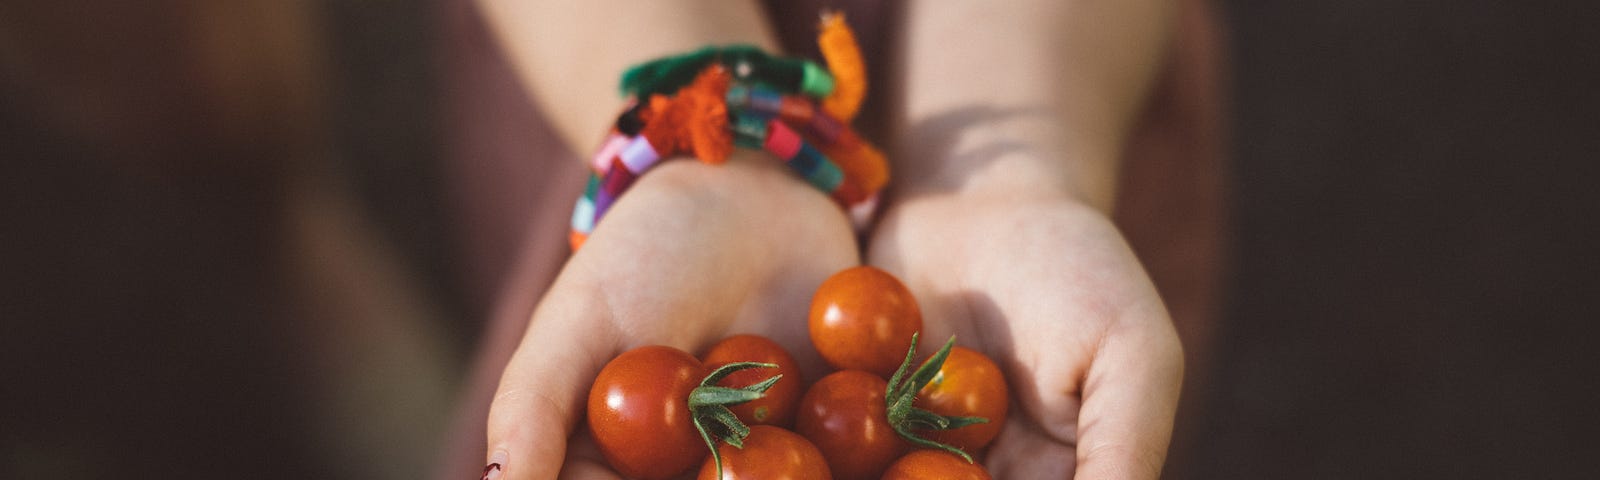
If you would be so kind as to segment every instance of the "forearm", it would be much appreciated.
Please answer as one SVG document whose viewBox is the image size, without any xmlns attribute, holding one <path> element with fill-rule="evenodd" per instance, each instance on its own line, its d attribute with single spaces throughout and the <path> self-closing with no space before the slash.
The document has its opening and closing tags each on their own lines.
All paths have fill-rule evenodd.
<svg viewBox="0 0 1600 480">
<path fill-rule="evenodd" d="M 891 117 L 895 147 L 896 186 L 903 195 L 955 191 L 988 195 L 1068 195 L 1108 213 L 1114 199 L 1118 161 L 1126 134 L 1162 61 L 1173 8 L 1168 0 L 1087 1 L 1083 0 L 1032 0 L 998 5 L 984 2 L 920 2 L 909 6 L 900 88 Z"/>
<path fill-rule="evenodd" d="M 776 40 L 758 4 L 750 0 L 707 2 L 688 0 L 668 0 L 637 2 L 610 0 L 558 1 L 478 0 L 527 88 L 569 146 L 580 152 L 587 151 L 614 118 L 621 104 L 617 91 L 617 78 L 627 66 L 661 56 L 679 53 L 710 44 L 746 43 L 776 51 Z"/>
</svg>

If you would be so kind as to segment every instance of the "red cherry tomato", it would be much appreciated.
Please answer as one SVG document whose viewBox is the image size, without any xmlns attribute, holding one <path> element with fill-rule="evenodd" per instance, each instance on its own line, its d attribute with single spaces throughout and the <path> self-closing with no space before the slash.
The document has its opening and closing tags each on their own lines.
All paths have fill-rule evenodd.
<svg viewBox="0 0 1600 480">
<path fill-rule="evenodd" d="M 775 374 L 784 376 L 768 390 L 762 398 L 729 408 L 747 425 L 773 425 L 787 428 L 792 425 L 795 410 L 803 389 L 804 381 L 795 360 L 782 346 L 767 338 L 754 335 L 737 335 L 723 339 L 701 357 L 708 371 L 727 364 L 737 362 L 756 362 L 777 364 L 779 369 L 755 368 L 735 372 L 718 382 L 719 387 L 742 388 L 762 382 Z"/>
<path fill-rule="evenodd" d="M 973 416 L 987 418 L 988 422 L 948 430 L 925 432 L 925 438 L 957 447 L 971 454 L 988 445 L 997 435 L 1005 423 L 1009 405 L 1008 389 L 1002 371 L 991 359 L 976 351 L 958 346 L 953 348 L 939 371 L 930 382 L 921 389 L 914 405 L 943 416 Z"/>
<path fill-rule="evenodd" d="M 650 480 L 671 478 L 688 471 L 709 454 L 693 423 L 687 404 L 688 395 L 708 373 L 699 360 L 678 349 L 662 346 L 645 346 L 628 351 L 609 362 L 598 375 L 590 391 L 587 408 L 589 427 L 603 455 L 613 468 L 626 477 Z"/>
<path fill-rule="evenodd" d="M 912 334 L 922 329 L 922 319 L 918 305 L 909 290 L 898 280 L 887 272 L 868 266 L 859 266 L 840 271 L 823 282 L 814 296 L 809 314 L 809 333 L 815 348 L 828 363 L 838 370 L 864 370 L 885 378 L 891 376 L 901 363 L 910 346 Z"/>
<path fill-rule="evenodd" d="M 842 480 L 875 479 L 908 448 L 888 423 L 885 401 L 887 382 L 878 376 L 863 371 L 847 370 L 828 375 L 811 386 L 801 401 L 797 417 L 796 431 L 816 445 L 826 459 L 834 476 Z"/>
<path fill-rule="evenodd" d="M 797 434 L 774 426 L 758 425 L 752 427 L 741 449 L 725 443 L 718 445 L 722 463 L 722 480 L 832 480 L 823 454 L 809 441 Z M 697 480 L 717 480 L 717 468 L 714 459 L 707 457 L 698 474 Z"/>
<path fill-rule="evenodd" d="M 923 449 L 912 452 L 899 459 L 881 476 L 882 480 L 991 480 L 991 476 L 982 466 L 970 463 L 955 455 L 944 451 Z"/>
</svg>

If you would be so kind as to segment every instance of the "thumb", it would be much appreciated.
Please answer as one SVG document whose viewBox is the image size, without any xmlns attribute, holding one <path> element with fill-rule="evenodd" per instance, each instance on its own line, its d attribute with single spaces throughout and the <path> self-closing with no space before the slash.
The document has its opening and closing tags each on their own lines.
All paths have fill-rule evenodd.
<svg viewBox="0 0 1600 480">
<path fill-rule="evenodd" d="M 1182 349 L 1169 322 L 1153 322 L 1108 334 L 1094 360 L 1083 387 L 1083 399 L 1078 428 L 1076 479 L 1157 479 L 1161 472 L 1172 430 L 1183 370 Z"/>
<path fill-rule="evenodd" d="M 502 480 L 555 480 L 561 471 L 567 455 L 569 438 L 582 415 L 590 382 L 616 350 L 617 334 L 608 318 L 610 312 L 596 295 L 568 292 L 549 295 L 536 311 L 524 338 L 505 369 L 490 409 L 487 428 L 488 459 L 483 478 Z"/>
</svg>

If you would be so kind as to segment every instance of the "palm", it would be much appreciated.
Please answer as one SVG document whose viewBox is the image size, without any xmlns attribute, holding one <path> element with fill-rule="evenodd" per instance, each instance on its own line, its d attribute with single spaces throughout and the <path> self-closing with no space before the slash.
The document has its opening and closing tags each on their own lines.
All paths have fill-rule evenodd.
<svg viewBox="0 0 1600 480">
<path fill-rule="evenodd" d="M 811 293 L 829 274 L 860 262 L 847 221 L 835 205 L 762 155 L 740 153 L 718 168 L 685 161 L 667 163 L 643 178 L 607 215 L 592 236 L 567 264 L 536 312 L 524 339 L 507 368 L 490 415 L 491 437 L 529 445 L 528 457 L 516 459 L 513 478 L 554 478 L 558 466 L 563 478 L 614 478 L 581 425 L 588 386 L 607 360 L 630 348 L 653 344 L 670 345 L 695 354 L 718 339 L 736 333 L 756 333 L 772 338 L 791 350 L 805 373 L 816 375 L 823 364 L 808 344 L 805 323 Z"/>
<path fill-rule="evenodd" d="M 1067 478 L 1078 468 L 1079 449 L 1108 449 L 1084 461 L 1100 463 L 1099 468 L 1146 476 L 1143 472 L 1160 467 L 1161 452 L 1147 452 L 1127 434 L 1160 435 L 1159 449 L 1165 449 L 1181 366 L 1181 353 L 1161 302 L 1121 238 L 1101 213 L 1069 201 L 1031 202 L 927 196 L 905 200 L 888 213 L 873 240 L 868 260 L 904 278 L 924 309 L 926 348 L 935 347 L 953 333 L 962 344 L 989 354 L 1007 371 L 1014 402 L 1007 426 L 990 449 L 985 462 L 997 478 Z M 1098 455 L 1130 457 L 1142 464 L 1130 470 L 1123 458 L 1099 462 Z"/>
</svg>

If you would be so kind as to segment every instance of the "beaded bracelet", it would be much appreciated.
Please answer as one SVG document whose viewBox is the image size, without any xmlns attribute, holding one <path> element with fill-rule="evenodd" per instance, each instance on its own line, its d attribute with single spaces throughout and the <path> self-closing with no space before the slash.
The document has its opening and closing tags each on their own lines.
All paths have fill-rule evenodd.
<svg viewBox="0 0 1600 480">
<path fill-rule="evenodd" d="M 570 242 L 575 252 L 616 200 L 642 175 L 665 158 L 685 153 L 709 164 L 721 164 L 735 146 L 767 151 L 844 208 L 858 230 L 866 226 L 876 206 L 877 193 L 888 181 L 887 161 L 882 153 L 848 127 L 866 94 L 865 68 L 854 35 L 840 14 L 824 14 L 817 39 L 828 69 L 804 59 L 773 56 L 749 45 L 710 47 L 629 67 L 622 77 L 621 91 L 632 98 L 592 158 L 590 179 L 574 209 Z"/>
</svg>

